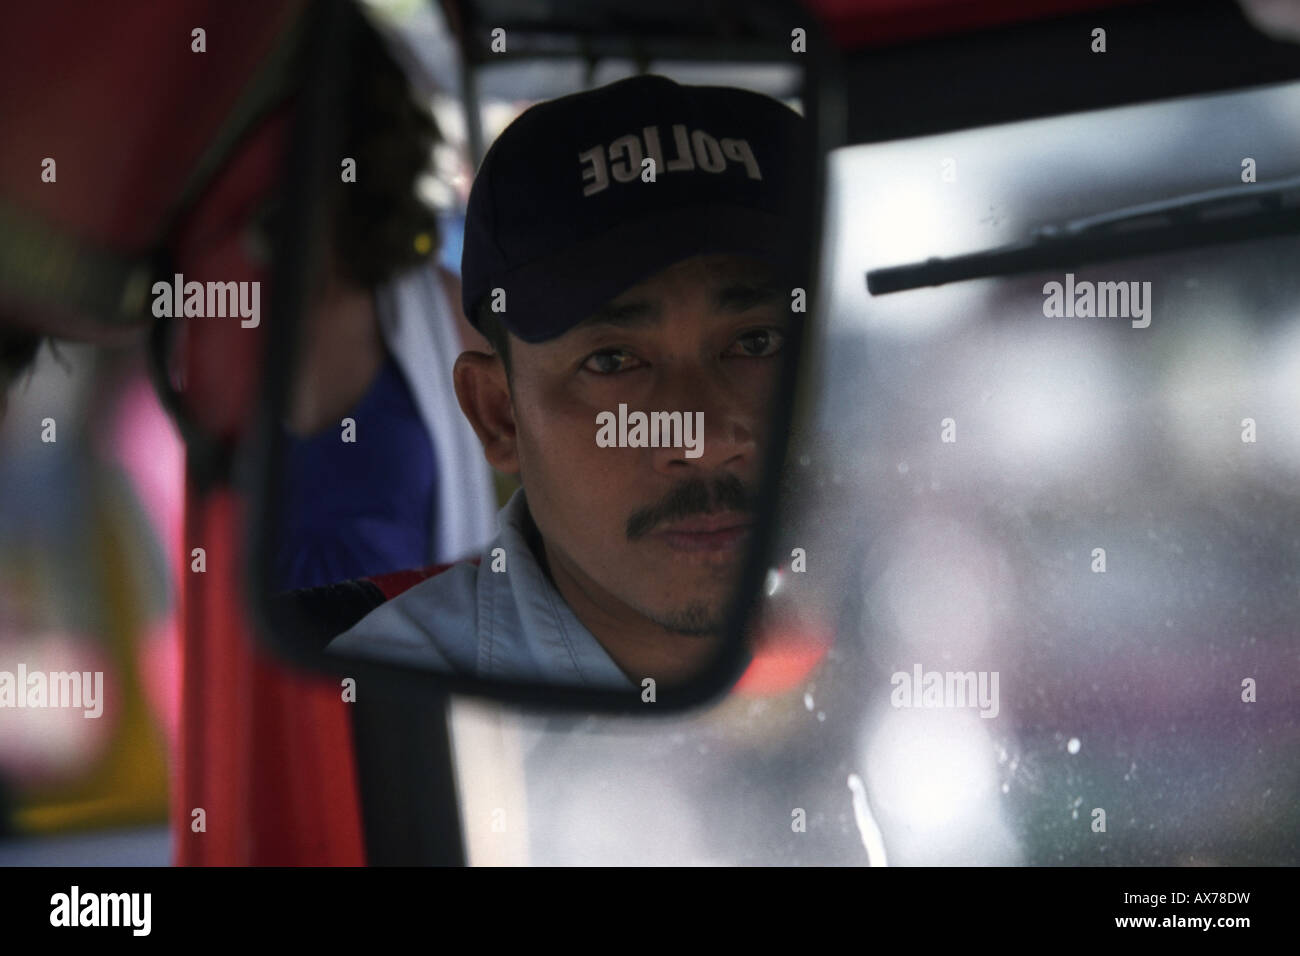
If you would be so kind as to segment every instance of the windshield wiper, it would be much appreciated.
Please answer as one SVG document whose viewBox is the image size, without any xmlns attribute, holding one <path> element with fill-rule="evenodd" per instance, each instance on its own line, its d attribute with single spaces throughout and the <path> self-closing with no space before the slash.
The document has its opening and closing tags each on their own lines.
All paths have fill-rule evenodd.
<svg viewBox="0 0 1300 956">
<path fill-rule="evenodd" d="M 1002 276 L 1072 267 L 1090 263 L 1162 253 L 1174 250 L 1300 232 L 1300 175 L 1268 184 L 1245 184 L 1136 205 L 1035 229 L 1028 240 L 979 252 L 871 270 L 867 274 L 868 292 L 877 295 L 983 277 Z"/>
</svg>

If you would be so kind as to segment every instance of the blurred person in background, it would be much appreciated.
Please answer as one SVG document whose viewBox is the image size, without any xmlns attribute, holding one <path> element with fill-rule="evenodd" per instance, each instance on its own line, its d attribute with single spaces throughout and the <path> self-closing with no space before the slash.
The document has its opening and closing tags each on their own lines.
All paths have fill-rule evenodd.
<svg viewBox="0 0 1300 956">
<path fill-rule="evenodd" d="M 357 39 L 351 84 L 343 105 L 345 133 L 341 156 L 356 160 L 355 182 L 336 181 L 325 277 L 309 306 L 299 340 L 284 432 L 286 449 L 280 546 L 275 571 L 278 589 L 304 588 L 452 560 L 475 551 L 491 536 L 496 507 L 491 474 L 478 451 L 477 439 L 458 409 L 451 377 L 452 364 L 463 349 L 485 344 L 459 311 L 460 283 L 453 273 L 432 263 L 440 241 L 436 215 L 416 196 L 418 183 L 441 136 L 429 110 L 414 98 L 410 81 L 361 14 L 352 11 Z M 343 441 L 343 419 L 355 422 L 355 441 Z"/>
</svg>

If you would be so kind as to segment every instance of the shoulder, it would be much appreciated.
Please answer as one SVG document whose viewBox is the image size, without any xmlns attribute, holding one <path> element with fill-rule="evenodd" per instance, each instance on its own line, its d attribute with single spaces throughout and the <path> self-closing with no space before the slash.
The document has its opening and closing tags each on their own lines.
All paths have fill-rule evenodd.
<svg viewBox="0 0 1300 956">
<path fill-rule="evenodd" d="M 331 654 L 366 657 L 411 666 L 473 674 L 478 656 L 478 626 L 477 603 L 478 562 L 469 560 L 435 568 L 415 584 L 401 577 L 425 572 L 403 572 L 378 578 L 373 582 L 390 598 L 331 643 L 328 649 Z"/>
</svg>

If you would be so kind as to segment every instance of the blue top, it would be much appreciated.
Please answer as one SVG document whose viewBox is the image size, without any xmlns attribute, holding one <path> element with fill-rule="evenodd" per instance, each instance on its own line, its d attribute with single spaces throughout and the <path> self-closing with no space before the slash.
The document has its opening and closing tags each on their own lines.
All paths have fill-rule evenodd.
<svg viewBox="0 0 1300 956">
<path fill-rule="evenodd" d="M 285 446 L 280 545 L 275 564 L 277 589 L 290 590 L 427 565 L 431 560 L 436 467 L 433 443 L 406 381 L 393 356 L 389 354 L 372 384 L 347 416 L 355 419 L 355 443 L 342 441 L 342 425 L 332 425 L 308 437 L 298 437 L 281 428 Z"/>
</svg>

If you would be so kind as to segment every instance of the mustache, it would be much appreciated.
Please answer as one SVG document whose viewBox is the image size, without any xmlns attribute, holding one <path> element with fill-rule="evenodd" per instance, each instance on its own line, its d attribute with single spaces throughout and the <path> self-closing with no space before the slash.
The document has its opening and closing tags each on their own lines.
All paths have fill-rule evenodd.
<svg viewBox="0 0 1300 956">
<path fill-rule="evenodd" d="M 695 477 L 676 486 L 657 503 L 637 511 L 627 520 L 626 531 L 628 540 L 635 541 L 644 537 L 661 524 L 698 515 L 706 515 L 724 511 L 751 513 L 755 510 L 754 494 L 740 479 L 733 475 L 724 475 L 711 480 Z"/>
</svg>

